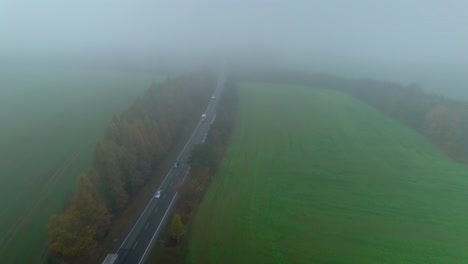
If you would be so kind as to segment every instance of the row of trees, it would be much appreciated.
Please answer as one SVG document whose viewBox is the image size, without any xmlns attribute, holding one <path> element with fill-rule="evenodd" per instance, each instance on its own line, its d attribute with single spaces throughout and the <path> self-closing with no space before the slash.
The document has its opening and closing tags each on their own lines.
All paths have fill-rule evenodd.
<svg viewBox="0 0 468 264">
<path fill-rule="evenodd" d="M 312 74 L 297 72 L 260 70 L 254 71 L 241 72 L 241 78 L 248 80 L 288 83 L 331 89 L 344 92 L 365 102 L 389 116 L 403 123 L 421 133 L 438 146 L 441 151 L 451 158 L 459 162 L 468 163 L 468 138 L 463 135 L 468 134 L 468 104 L 454 100 L 448 99 L 438 95 L 424 93 L 422 89 L 416 84 L 403 85 L 390 82 L 378 81 L 370 79 L 349 79 L 323 74 Z"/>
<path fill-rule="evenodd" d="M 119 214 L 124 209 L 135 194 L 149 179 L 167 153 L 173 148 L 176 143 L 189 119 L 200 113 L 207 102 L 214 86 L 212 78 L 199 75 L 168 80 L 161 84 L 153 83 L 144 96 L 136 100 L 132 107 L 118 116 L 114 117 L 108 126 L 103 140 L 96 145 L 92 166 L 87 172 L 80 175 L 71 205 L 62 213 L 51 217 L 49 224 L 49 247 L 54 253 L 66 258 L 86 255 L 96 247 L 98 241 L 106 236 L 112 217 Z"/>
</svg>

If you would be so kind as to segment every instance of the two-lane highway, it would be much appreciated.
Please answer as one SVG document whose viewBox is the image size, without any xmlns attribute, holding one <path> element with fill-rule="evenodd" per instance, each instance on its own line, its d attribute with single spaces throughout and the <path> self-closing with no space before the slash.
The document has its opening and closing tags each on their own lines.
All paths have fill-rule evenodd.
<svg viewBox="0 0 468 264">
<path fill-rule="evenodd" d="M 227 71 L 223 69 L 218 78 L 213 96 L 210 101 L 205 111 L 206 117 L 206 121 L 200 121 L 190 138 L 177 158 L 178 166 L 171 168 L 158 189 L 162 192 L 158 198 L 154 195 L 150 200 L 138 219 L 116 253 L 118 256 L 114 263 L 124 264 L 135 264 L 144 263 L 157 237 L 165 222 L 169 217 L 170 211 L 174 204 L 178 194 L 174 187 L 180 181 L 188 174 L 189 168 L 187 162 L 190 152 L 195 144 L 202 143 L 208 132 L 210 127 L 216 116 L 216 111 L 221 94 L 224 88 L 224 83 L 227 76 Z"/>
</svg>

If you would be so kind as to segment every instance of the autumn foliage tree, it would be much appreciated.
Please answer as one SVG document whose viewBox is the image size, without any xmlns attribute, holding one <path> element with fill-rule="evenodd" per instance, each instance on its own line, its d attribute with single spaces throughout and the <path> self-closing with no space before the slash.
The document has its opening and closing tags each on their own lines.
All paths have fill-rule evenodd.
<svg viewBox="0 0 468 264">
<path fill-rule="evenodd" d="M 170 229 L 170 234 L 173 239 L 178 243 L 179 243 L 185 234 L 185 228 L 181 218 L 179 214 L 175 214 L 172 220 L 171 226 Z"/>
<path fill-rule="evenodd" d="M 80 174 L 77 188 L 72 205 L 66 212 L 52 217 L 49 223 L 49 248 L 63 256 L 68 257 L 80 256 L 96 247 L 97 243 L 96 239 L 103 236 L 108 227 L 110 219 L 110 215 L 104 204 L 98 200 L 93 186 L 87 174 Z"/>
<path fill-rule="evenodd" d="M 83 224 L 75 213 L 75 211 L 68 211 L 58 215 L 54 215 L 49 222 L 49 249 L 64 257 L 77 257 L 85 254 L 96 247 L 97 243 L 95 237 L 96 230 L 94 227 Z"/>
<path fill-rule="evenodd" d="M 97 144 L 95 153 L 94 166 L 96 173 L 94 174 L 96 186 L 97 189 L 106 203 L 107 207 L 113 212 L 117 212 L 125 207 L 128 201 L 128 194 L 125 189 L 124 180 L 124 173 L 123 173 L 121 161 L 124 155 L 124 149 L 116 144 L 112 141 L 107 140 Z"/>
</svg>

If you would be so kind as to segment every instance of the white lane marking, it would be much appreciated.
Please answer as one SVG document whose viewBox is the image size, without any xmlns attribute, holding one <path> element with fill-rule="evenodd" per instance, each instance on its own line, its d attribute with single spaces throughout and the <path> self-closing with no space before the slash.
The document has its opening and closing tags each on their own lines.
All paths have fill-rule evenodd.
<svg viewBox="0 0 468 264">
<path fill-rule="evenodd" d="M 134 244 L 133 249 L 134 250 L 138 243 L 138 241 Z"/>
<path fill-rule="evenodd" d="M 201 122 L 199 122 L 192 134 L 188 141 L 187 142 L 177 158 L 177 160 L 180 160 L 180 158 L 184 152 L 188 145 L 190 145 L 192 139 L 196 133 L 199 128 L 201 124 Z M 164 183 L 167 179 L 170 174 L 171 174 L 172 170 L 171 168 L 165 177 L 162 183 L 160 185 L 160 189 L 164 184 Z"/>
<path fill-rule="evenodd" d="M 137 221 L 133 226 L 129 233 L 128 232 L 127 236 L 122 243 L 119 248 L 117 252 L 122 248 L 129 237 L 132 233 L 135 227 L 139 222 L 141 218 L 145 213 L 149 205 L 152 203 L 153 199 L 154 198 L 152 198 L 143 211 L 140 215 Z"/>
<path fill-rule="evenodd" d="M 150 223 L 147 223 L 144 229 L 146 230 L 149 224 Z"/>
<path fill-rule="evenodd" d="M 183 184 L 185 180 L 187 175 L 188 175 L 188 174 L 190 170 L 188 168 L 187 171 L 184 176 L 182 180 L 182 182 Z"/>
<path fill-rule="evenodd" d="M 200 125 L 202 125 L 202 122 L 199 122 L 191 136 L 186 144 L 180 153 L 177 159 L 178 160 L 180 160 L 180 158 L 183 154 L 188 145 L 190 145 L 191 141 L 193 137 L 199 129 Z M 218 84 L 216 88 L 215 87 L 215 92 L 217 95 L 217 91 L 222 89 L 225 86 L 221 84 L 223 84 L 225 80 L 224 77 L 219 77 L 218 80 Z M 204 113 L 208 114 L 209 110 L 210 110 L 210 106 L 214 106 L 211 101 L 210 101 L 207 106 L 204 112 Z M 167 178 L 170 174 L 172 170 L 171 169 L 164 179 L 160 186 L 161 187 L 162 187 Z M 216 114 L 212 121 L 213 123 L 214 119 L 215 117 L 216 119 Z"/>
<path fill-rule="evenodd" d="M 154 214 L 158 211 L 159 207 L 158 207 L 154 210 Z"/>
<path fill-rule="evenodd" d="M 216 112 L 212 120 L 210 125 L 212 125 L 214 122 L 216 118 Z"/>
<path fill-rule="evenodd" d="M 175 194 L 165 213 L 158 226 L 158 227 L 152 237 L 152 238 L 148 244 L 148 245 L 140 260 L 138 264 L 140 264 L 143 262 L 144 258 L 148 251 L 161 226 L 162 222 L 163 223 L 166 216 L 178 194 L 179 193 L 175 193 Z"/>
</svg>

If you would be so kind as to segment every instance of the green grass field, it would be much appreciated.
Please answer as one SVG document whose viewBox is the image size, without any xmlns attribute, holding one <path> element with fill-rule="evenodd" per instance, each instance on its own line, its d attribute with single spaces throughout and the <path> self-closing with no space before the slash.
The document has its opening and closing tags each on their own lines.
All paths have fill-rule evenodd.
<svg viewBox="0 0 468 264">
<path fill-rule="evenodd" d="M 89 167 L 95 143 L 102 137 L 105 128 L 114 113 L 118 113 L 132 104 L 133 100 L 149 87 L 151 76 L 116 72 L 100 72 L 70 71 L 51 69 L 30 69 L 22 72 L 16 70 L 0 71 L 0 200 L 4 202 L 0 210 L 0 263 L 39 263 L 44 256 L 46 248 L 46 228 L 49 217 L 63 208 L 65 200 L 71 197 L 78 174 Z"/>
<path fill-rule="evenodd" d="M 412 130 L 382 115 L 370 107 L 343 94 L 326 90 L 282 85 L 251 83 L 240 86 L 240 111 L 231 146 L 217 176 L 213 180 L 196 216 L 189 235 L 188 263 L 413 263 L 468 263 L 468 167 L 448 161 L 428 141 Z"/>
</svg>

